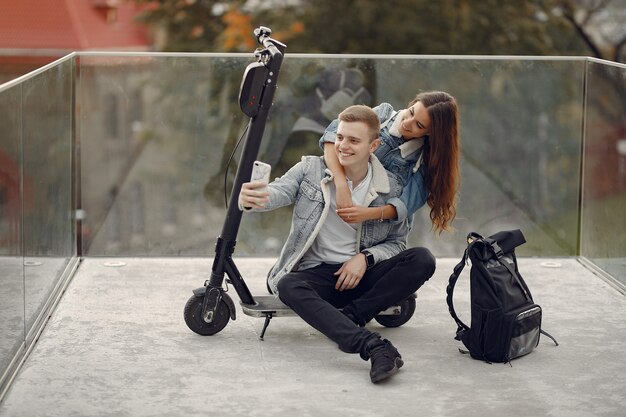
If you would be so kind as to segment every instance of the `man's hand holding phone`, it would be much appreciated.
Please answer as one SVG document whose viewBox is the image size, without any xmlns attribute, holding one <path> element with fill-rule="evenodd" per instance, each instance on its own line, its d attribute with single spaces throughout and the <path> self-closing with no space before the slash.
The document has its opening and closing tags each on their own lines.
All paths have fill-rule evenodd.
<svg viewBox="0 0 626 417">
<path fill-rule="evenodd" d="M 239 207 L 241 210 L 258 209 L 263 209 L 269 200 L 269 193 L 267 190 L 267 186 L 269 182 L 271 167 L 270 165 L 259 161 L 255 161 L 254 164 L 250 182 L 242 184 L 242 187 L 239 196 Z"/>
</svg>

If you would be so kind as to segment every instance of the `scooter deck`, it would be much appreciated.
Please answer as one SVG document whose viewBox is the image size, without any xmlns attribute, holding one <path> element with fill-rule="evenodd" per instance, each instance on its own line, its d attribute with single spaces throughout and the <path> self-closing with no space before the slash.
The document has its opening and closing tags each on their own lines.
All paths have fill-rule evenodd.
<svg viewBox="0 0 626 417">
<path fill-rule="evenodd" d="M 244 314 L 255 317 L 265 317 L 265 322 L 260 336 L 260 340 L 264 340 L 265 333 L 270 322 L 273 317 L 281 317 L 296 316 L 296 313 L 290 308 L 283 303 L 276 297 L 272 295 L 256 296 L 255 299 L 255 304 L 250 304 L 240 303 Z M 400 306 L 395 305 L 379 313 L 380 316 L 387 315 L 392 316 L 401 314 L 402 312 Z M 411 295 L 416 299 L 416 294 Z"/>
<path fill-rule="evenodd" d="M 244 314 L 254 317 L 266 317 L 270 315 L 273 317 L 292 317 L 297 315 L 293 310 L 280 301 L 280 299 L 272 295 L 254 296 L 256 303 L 255 305 L 240 303 Z M 386 316 L 387 315 L 397 315 L 401 314 L 401 310 L 398 305 L 394 305 L 385 310 L 381 311 L 378 315 Z M 417 298 L 417 294 L 413 294 L 413 298 Z"/>
<path fill-rule="evenodd" d="M 255 305 L 240 303 L 244 314 L 255 317 L 266 317 L 270 315 L 274 317 L 296 316 L 295 312 L 283 303 L 276 297 L 272 295 L 254 296 L 256 303 Z"/>
<path fill-rule="evenodd" d="M 264 296 L 258 296 L 254 297 L 255 301 L 255 304 L 248 304 L 240 303 L 240 304 L 245 315 L 256 317 L 265 317 L 265 322 L 260 336 L 260 340 L 264 340 L 264 336 L 271 319 L 274 317 L 279 317 L 296 316 L 296 313 L 283 303 L 276 297 L 272 295 L 266 295 Z"/>
</svg>

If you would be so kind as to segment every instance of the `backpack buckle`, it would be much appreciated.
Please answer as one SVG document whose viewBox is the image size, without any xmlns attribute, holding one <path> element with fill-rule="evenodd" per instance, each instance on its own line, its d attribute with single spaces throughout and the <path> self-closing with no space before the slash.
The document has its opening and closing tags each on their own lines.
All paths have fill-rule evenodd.
<svg viewBox="0 0 626 417">
<path fill-rule="evenodd" d="M 497 243 L 496 241 L 492 241 L 490 242 L 489 242 L 497 258 L 500 259 L 504 254 L 503 250 L 500 247 Z"/>
<path fill-rule="evenodd" d="M 470 232 L 467 236 L 466 240 L 468 245 L 472 244 L 475 241 L 479 239 L 483 239 L 483 237 L 479 234 L 474 232 Z"/>
<path fill-rule="evenodd" d="M 462 338 L 464 334 L 469 330 L 459 324 L 457 328 L 456 334 L 454 338 L 455 340 L 462 341 Z"/>
</svg>

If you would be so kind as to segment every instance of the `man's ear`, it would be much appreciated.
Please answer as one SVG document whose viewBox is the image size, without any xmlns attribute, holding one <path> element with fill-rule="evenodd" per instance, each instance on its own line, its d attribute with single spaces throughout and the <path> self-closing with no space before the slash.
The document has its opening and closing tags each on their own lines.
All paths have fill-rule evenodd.
<svg viewBox="0 0 626 417">
<path fill-rule="evenodd" d="M 379 147 L 380 143 L 380 138 L 377 138 L 371 142 L 370 145 L 369 152 L 372 153 Z"/>
</svg>

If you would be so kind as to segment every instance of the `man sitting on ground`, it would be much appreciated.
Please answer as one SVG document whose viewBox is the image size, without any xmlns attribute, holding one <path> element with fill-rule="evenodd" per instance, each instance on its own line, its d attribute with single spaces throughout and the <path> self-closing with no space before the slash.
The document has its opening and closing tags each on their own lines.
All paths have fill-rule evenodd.
<svg viewBox="0 0 626 417">
<path fill-rule="evenodd" d="M 363 327 L 381 311 L 410 296 L 434 274 L 436 260 L 427 248 L 406 248 L 406 236 L 409 230 L 408 222 L 372 221 L 352 225 L 345 222 L 336 214 L 335 189 L 331 172 L 327 168 L 322 157 L 306 156 L 285 174 L 268 185 L 260 181 L 243 183 L 239 198 L 240 208 L 245 211 L 268 211 L 294 203 L 291 231 L 277 262 L 269 273 L 268 282 L 271 289 L 306 322 L 338 344 L 342 352 L 359 353 L 364 360 L 371 360 L 370 379 L 375 383 L 391 376 L 404 364 L 401 355 L 391 342 Z M 372 153 L 378 146 L 379 120 L 370 107 L 358 105 L 349 107 L 340 114 L 335 148 L 339 161 L 344 168 L 355 206 L 383 207 L 388 200 L 401 194 L 401 186 L 392 174 L 388 173 Z"/>
</svg>

